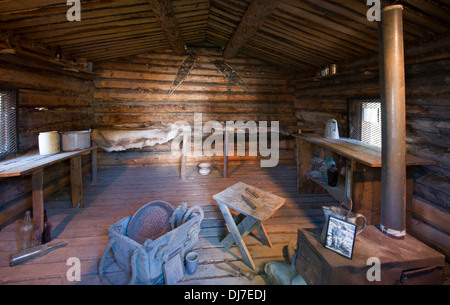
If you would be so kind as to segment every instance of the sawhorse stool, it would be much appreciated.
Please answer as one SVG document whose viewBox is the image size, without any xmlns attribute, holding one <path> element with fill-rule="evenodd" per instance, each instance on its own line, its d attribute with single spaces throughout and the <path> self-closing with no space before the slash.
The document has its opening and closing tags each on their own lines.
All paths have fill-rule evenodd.
<svg viewBox="0 0 450 305">
<path fill-rule="evenodd" d="M 217 202 L 226 223 L 230 232 L 221 242 L 227 251 L 235 242 L 242 255 L 245 263 L 254 270 L 255 266 L 247 247 L 244 242 L 243 237 L 256 229 L 263 244 L 272 247 L 270 240 L 264 228 L 263 222 L 269 218 L 285 203 L 285 199 L 241 182 L 236 184 L 213 196 L 213 199 Z M 238 211 L 240 214 L 234 218 L 228 208 Z M 241 218 L 242 220 L 237 223 Z"/>
</svg>

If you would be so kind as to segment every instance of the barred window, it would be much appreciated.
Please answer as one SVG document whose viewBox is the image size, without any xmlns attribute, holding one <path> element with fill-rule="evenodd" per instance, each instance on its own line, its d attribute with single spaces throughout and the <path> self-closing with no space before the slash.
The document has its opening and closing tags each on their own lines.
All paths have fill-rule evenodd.
<svg viewBox="0 0 450 305">
<path fill-rule="evenodd" d="M 4 88 L 0 87 L 0 155 L 0 159 L 5 157 L 8 155 L 13 154 L 18 152 L 18 140 L 17 127 L 18 97 L 17 90 L 13 88 Z"/>
<path fill-rule="evenodd" d="M 365 143 L 381 147 L 382 145 L 382 134 L 381 111 L 381 100 L 376 98 L 374 99 L 350 99 L 348 105 L 348 114 L 349 138 L 361 141 Z"/>
</svg>

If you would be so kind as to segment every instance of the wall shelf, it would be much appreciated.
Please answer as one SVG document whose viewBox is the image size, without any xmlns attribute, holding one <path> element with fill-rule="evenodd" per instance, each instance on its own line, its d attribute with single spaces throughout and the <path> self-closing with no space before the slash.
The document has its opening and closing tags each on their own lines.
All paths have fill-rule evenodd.
<svg viewBox="0 0 450 305">
<path fill-rule="evenodd" d="M 345 187 L 345 182 L 342 177 L 338 178 L 337 186 L 335 187 L 330 186 L 326 183 L 321 181 L 321 180 L 313 178 L 308 172 L 306 175 L 310 181 L 314 182 L 315 183 L 321 187 L 337 200 L 341 202 L 345 200 L 346 196 Z"/>
<path fill-rule="evenodd" d="M 381 194 L 381 149 L 361 142 L 349 139 L 327 139 L 315 134 L 305 134 L 303 135 L 293 134 L 297 141 L 297 157 L 298 191 L 303 194 L 312 194 L 324 190 L 337 200 L 343 202 L 347 196 L 351 198 L 353 203 L 353 212 L 363 214 L 366 218 L 368 224 L 379 224 L 380 220 Z M 337 187 L 331 187 L 310 176 L 311 168 L 311 159 L 315 152 L 320 152 L 322 156 L 331 156 L 336 160 L 340 157 L 344 157 L 349 160 L 346 169 L 346 181 L 339 176 Z M 413 184 L 414 166 L 421 165 L 433 165 L 436 161 L 428 160 L 407 154 L 407 199 L 407 213 L 411 213 L 408 207 L 411 207 L 412 202 Z"/>
</svg>

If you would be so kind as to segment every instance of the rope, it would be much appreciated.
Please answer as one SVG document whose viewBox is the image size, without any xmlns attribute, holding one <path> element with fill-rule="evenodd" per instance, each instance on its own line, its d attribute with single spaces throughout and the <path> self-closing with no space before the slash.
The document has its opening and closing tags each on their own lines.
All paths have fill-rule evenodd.
<svg viewBox="0 0 450 305">
<path fill-rule="evenodd" d="M 108 243 L 103 253 L 103 254 L 99 263 L 98 269 L 99 275 L 101 282 L 105 285 L 113 285 L 111 281 L 106 277 L 105 272 L 105 261 L 108 253 L 115 243 L 115 238 L 112 238 Z M 132 254 L 131 259 L 131 278 L 128 284 L 126 285 L 134 285 L 136 281 L 137 273 L 137 265 L 138 249 L 135 249 Z"/>
<path fill-rule="evenodd" d="M 134 285 L 136 281 L 137 273 L 137 265 L 138 249 L 136 248 L 133 252 L 131 258 L 131 278 L 128 284 L 129 285 Z"/>
<path fill-rule="evenodd" d="M 112 283 L 106 277 L 104 273 L 104 265 L 106 258 L 107 255 L 110 249 L 111 249 L 115 242 L 115 239 L 113 238 L 111 239 L 110 239 L 103 253 L 98 267 L 99 275 L 101 282 L 105 285 L 112 285 Z"/>
</svg>

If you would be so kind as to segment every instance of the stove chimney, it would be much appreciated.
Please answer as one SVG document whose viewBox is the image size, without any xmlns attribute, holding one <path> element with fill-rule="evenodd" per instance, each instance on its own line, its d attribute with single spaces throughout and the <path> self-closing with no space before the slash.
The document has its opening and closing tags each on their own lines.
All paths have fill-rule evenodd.
<svg viewBox="0 0 450 305">
<path fill-rule="evenodd" d="M 384 8 L 381 13 L 382 18 L 379 24 L 380 68 L 381 101 L 382 111 L 382 144 L 381 195 L 381 219 L 380 228 L 382 232 L 393 238 L 402 239 L 406 237 L 406 129 L 405 94 L 405 80 L 404 57 L 402 5 L 393 5 Z"/>
</svg>

